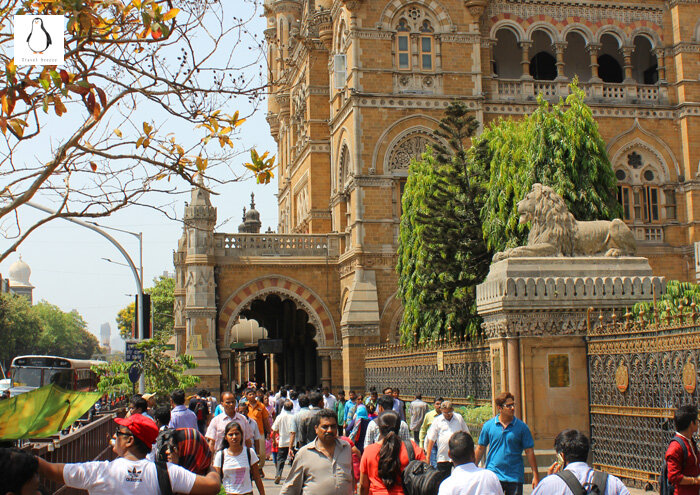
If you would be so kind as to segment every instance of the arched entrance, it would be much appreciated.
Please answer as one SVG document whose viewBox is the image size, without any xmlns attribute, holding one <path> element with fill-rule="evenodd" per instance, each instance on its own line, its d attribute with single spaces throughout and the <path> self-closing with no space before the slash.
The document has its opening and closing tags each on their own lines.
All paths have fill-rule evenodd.
<svg viewBox="0 0 700 495">
<path fill-rule="evenodd" d="M 295 302 L 275 293 L 252 301 L 249 308 L 241 311 L 241 317 L 255 320 L 267 330 L 268 339 L 279 341 L 282 353 L 262 354 L 266 349 L 258 347 L 255 365 L 255 373 L 256 381 L 271 384 L 316 385 L 321 383 L 321 365 L 317 350 L 317 344 L 315 340 L 316 330 L 309 322 L 309 316 L 305 310 L 298 308 Z"/>
</svg>

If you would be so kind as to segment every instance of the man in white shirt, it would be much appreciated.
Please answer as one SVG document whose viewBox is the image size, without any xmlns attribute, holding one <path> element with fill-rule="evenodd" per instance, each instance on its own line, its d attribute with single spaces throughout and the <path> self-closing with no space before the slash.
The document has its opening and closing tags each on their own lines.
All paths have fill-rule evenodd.
<svg viewBox="0 0 700 495">
<path fill-rule="evenodd" d="M 224 413 L 214 417 L 211 421 L 206 431 L 205 437 L 212 452 L 217 452 L 220 448 L 222 444 L 226 425 L 232 421 L 238 422 L 241 426 L 243 431 L 245 443 L 247 447 L 252 447 L 255 436 L 255 433 L 247 418 L 237 412 L 235 397 L 231 392 L 224 392 L 221 397 Z"/>
<path fill-rule="evenodd" d="M 591 493 L 592 485 L 600 486 L 605 485 L 605 491 L 603 495 L 630 495 L 629 491 L 617 477 L 604 473 L 595 471 L 586 463 L 590 447 L 590 442 L 586 435 L 575 429 L 568 429 L 559 433 L 555 439 L 554 447 L 562 462 L 553 464 L 548 471 L 549 475 L 540 482 L 531 495 L 573 495 L 570 485 L 579 490 L 583 488 L 587 493 Z"/>
<path fill-rule="evenodd" d="M 38 457 L 40 475 L 55 482 L 64 484 L 68 487 L 87 490 L 90 495 L 161 495 L 158 481 L 156 464 L 145 458 L 158 434 L 158 428 L 154 422 L 140 414 L 134 414 L 127 419 L 116 418 L 117 428 L 112 439 L 113 450 L 119 457 L 113 461 L 101 461 L 72 464 L 50 463 Z M 218 474 L 212 470 L 205 476 L 199 476 L 175 464 L 167 463 L 167 470 L 173 492 L 197 495 L 215 495 L 219 492 L 221 480 Z"/>
<path fill-rule="evenodd" d="M 335 405 L 337 401 L 336 397 L 330 393 L 329 387 L 324 387 L 322 392 L 323 394 L 323 407 L 331 410 L 335 410 Z"/>
<path fill-rule="evenodd" d="M 429 453 L 437 442 L 437 469 L 449 475 L 452 469 L 452 464 L 448 452 L 448 443 L 452 435 L 457 432 L 461 431 L 469 433 L 468 428 L 461 415 L 454 413 L 451 401 L 447 400 L 441 403 L 441 415 L 435 418 L 426 436 L 426 446 L 425 451 Z"/>
<path fill-rule="evenodd" d="M 502 487 L 498 478 L 493 472 L 477 467 L 475 463 L 474 441 L 469 433 L 458 431 L 451 436 L 448 443 L 448 454 L 455 466 L 450 476 L 441 483 L 438 495 L 503 495 Z"/>
<path fill-rule="evenodd" d="M 280 483 L 284 465 L 288 457 L 291 442 L 295 435 L 296 431 L 296 421 L 292 413 L 293 405 L 290 400 L 286 400 L 280 413 L 276 418 L 272 426 L 272 431 L 278 433 L 278 450 L 276 462 L 276 468 L 275 485 Z"/>
</svg>

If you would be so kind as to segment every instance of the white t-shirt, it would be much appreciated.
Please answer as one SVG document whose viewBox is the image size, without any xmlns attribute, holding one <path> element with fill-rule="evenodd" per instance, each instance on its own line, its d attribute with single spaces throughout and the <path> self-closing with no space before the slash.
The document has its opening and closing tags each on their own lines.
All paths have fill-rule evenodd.
<svg viewBox="0 0 700 495">
<path fill-rule="evenodd" d="M 227 494 L 246 494 L 253 491 L 250 470 L 250 466 L 248 462 L 248 457 L 245 447 L 238 456 L 232 455 L 228 449 L 221 450 L 216 453 L 213 465 L 215 467 L 222 467 L 223 480 L 222 480 L 224 488 Z M 259 461 L 254 449 L 250 449 L 250 461 L 252 465 Z M 222 465 L 222 455 L 223 457 L 223 468 Z"/>
<path fill-rule="evenodd" d="M 461 415 L 455 413 L 448 422 L 442 414 L 436 417 L 429 429 L 425 439 L 436 442 L 437 448 L 437 462 L 450 462 L 448 451 L 448 442 L 453 433 L 460 431 L 469 432 L 468 428 Z"/>
<path fill-rule="evenodd" d="M 440 484 L 438 495 L 503 495 L 502 487 L 496 475 L 492 472 L 482 468 L 479 468 L 473 463 L 456 466 L 451 475 Z"/>
<path fill-rule="evenodd" d="M 330 394 L 328 396 L 324 396 L 323 401 L 324 399 L 324 408 L 334 410 L 335 405 L 337 401 L 336 397 L 334 395 Z"/>
<path fill-rule="evenodd" d="M 279 437 L 278 446 L 284 448 L 289 447 L 290 441 L 290 436 L 291 432 L 296 432 L 296 423 L 294 419 L 294 415 L 288 411 L 284 410 L 276 417 L 271 429 L 274 431 L 279 433 Z"/>
<path fill-rule="evenodd" d="M 101 461 L 71 464 L 65 464 L 63 472 L 65 484 L 70 487 L 87 490 L 90 495 L 160 495 L 156 465 L 147 459 L 133 461 L 118 457 L 115 461 Z M 167 463 L 168 471 L 173 493 L 189 494 L 196 480 L 195 474 L 175 464 Z"/>
</svg>

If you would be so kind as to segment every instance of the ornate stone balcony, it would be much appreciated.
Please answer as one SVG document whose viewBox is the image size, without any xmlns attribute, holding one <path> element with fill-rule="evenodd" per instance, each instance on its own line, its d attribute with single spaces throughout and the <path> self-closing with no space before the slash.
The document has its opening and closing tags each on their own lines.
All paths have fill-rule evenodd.
<svg viewBox="0 0 700 495">
<path fill-rule="evenodd" d="M 587 82 L 578 84 L 585 91 L 588 102 L 607 103 L 636 103 L 654 105 L 668 103 L 668 91 L 665 85 L 646 85 L 634 83 L 621 83 Z M 497 79 L 492 80 L 488 99 L 495 101 L 508 101 L 513 102 L 533 100 L 540 94 L 546 99 L 556 99 L 570 95 L 568 81 L 546 81 L 522 79 Z"/>
<path fill-rule="evenodd" d="M 215 234 L 215 247 L 217 256 L 233 257 L 237 258 L 242 257 L 313 257 L 338 258 L 340 251 L 340 238 L 338 234 L 322 234 L 318 235 L 310 234 L 242 234 Z"/>
</svg>

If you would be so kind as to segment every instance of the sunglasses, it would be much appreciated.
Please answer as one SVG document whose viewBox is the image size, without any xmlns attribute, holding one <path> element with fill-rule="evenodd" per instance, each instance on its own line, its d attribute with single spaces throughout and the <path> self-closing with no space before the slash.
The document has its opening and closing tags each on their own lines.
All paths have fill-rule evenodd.
<svg viewBox="0 0 700 495">
<path fill-rule="evenodd" d="M 115 435 L 118 436 L 133 436 L 133 434 L 129 432 L 124 432 L 118 429 L 115 430 Z"/>
</svg>

